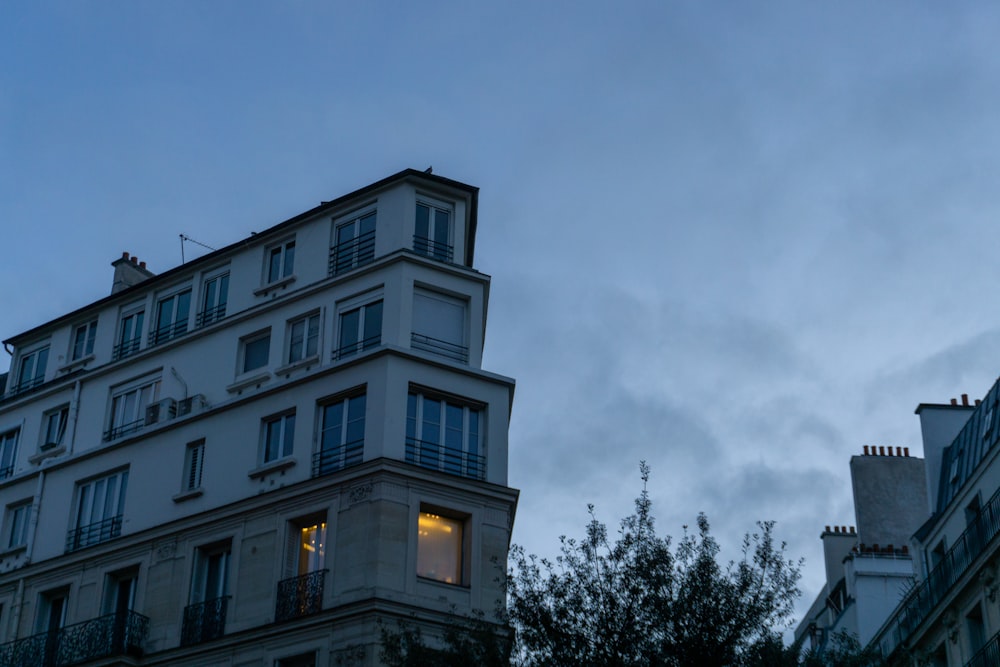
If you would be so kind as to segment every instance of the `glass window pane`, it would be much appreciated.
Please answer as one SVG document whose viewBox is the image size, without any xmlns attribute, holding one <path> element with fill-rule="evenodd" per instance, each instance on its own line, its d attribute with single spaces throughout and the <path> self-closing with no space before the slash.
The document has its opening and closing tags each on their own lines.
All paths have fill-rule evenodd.
<svg viewBox="0 0 1000 667">
<path fill-rule="evenodd" d="M 416 210 L 416 223 L 415 234 L 416 236 L 424 239 L 429 238 L 429 218 L 430 212 L 428 207 L 424 205 L 418 204 Z"/>
<path fill-rule="evenodd" d="M 253 370 L 267 365 L 269 358 L 270 336 L 266 335 L 246 342 L 244 352 L 244 363 L 243 372 Z"/>
<path fill-rule="evenodd" d="M 368 305 L 365 309 L 363 340 L 368 341 L 374 345 L 376 340 L 380 340 L 382 327 L 382 300 Z"/>
<path fill-rule="evenodd" d="M 446 583 L 461 584 L 462 521 L 424 512 L 420 512 L 418 522 L 418 552 L 417 575 Z"/>
<path fill-rule="evenodd" d="M 439 443 L 440 437 L 441 406 L 439 401 L 425 398 L 423 402 L 423 416 L 421 434 L 420 439 L 430 443 Z"/>
<path fill-rule="evenodd" d="M 343 429 L 343 414 L 344 408 L 342 401 L 324 407 L 323 428 L 321 443 L 321 449 L 326 450 L 330 450 L 340 446 L 342 443 L 341 436 Z"/>
<path fill-rule="evenodd" d="M 285 247 L 285 251 L 283 271 L 283 277 L 288 277 L 293 273 L 294 267 L 295 242 L 289 242 Z"/>
<path fill-rule="evenodd" d="M 356 350 L 355 346 L 358 342 L 358 333 L 360 318 L 360 309 L 355 309 L 342 314 L 341 319 L 340 337 L 339 342 L 340 353 L 342 356 L 354 353 Z"/>
<path fill-rule="evenodd" d="M 284 417 L 284 436 L 282 456 L 289 456 L 292 454 L 294 438 L 295 414 Z"/>
</svg>

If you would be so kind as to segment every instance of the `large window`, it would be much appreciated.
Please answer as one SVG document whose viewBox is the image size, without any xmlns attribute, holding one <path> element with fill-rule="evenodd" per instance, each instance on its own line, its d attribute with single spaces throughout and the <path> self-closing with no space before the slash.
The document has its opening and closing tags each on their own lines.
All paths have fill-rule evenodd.
<svg viewBox="0 0 1000 667">
<path fill-rule="evenodd" d="M 465 546 L 465 520 L 453 517 L 446 516 L 434 511 L 420 511 L 418 520 L 417 575 L 444 583 L 462 585 L 466 583 L 464 572 L 465 560 L 464 556 Z"/>
<path fill-rule="evenodd" d="M 140 309 L 123 313 L 120 323 L 117 342 L 113 350 L 113 357 L 116 361 L 136 352 L 140 349 L 144 317 L 144 311 Z"/>
<path fill-rule="evenodd" d="M 28 530 L 32 501 L 28 500 L 7 507 L 3 534 L 3 549 L 13 549 L 27 545 Z"/>
<path fill-rule="evenodd" d="M 104 433 L 104 439 L 108 441 L 141 430 L 146 423 L 146 409 L 157 401 L 160 382 L 158 378 L 116 390 L 112 397 L 108 430 Z"/>
<path fill-rule="evenodd" d="M 107 541 L 120 535 L 128 478 L 128 470 L 123 470 L 103 477 L 79 484 L 77 490 L 74 524 L 68 535 L 66 548 L 67 552 Z"/>
<path fill-rule="evenodd" d="M 93 321 L 88 323 L 77 326 L 74 330 L 73 342 L 71 353 L 71 361 L 77 361 L 93 354 L 95 339 L 96 339 L 97 321 Z"/>
<path fill-rule="evenodd" d="M 269 248 L 267 252 L 266 281 L 268 284 L 273 283 L 293 275 L 294 271 L 295 241 L 291 240 L 279 245 Z"/>
<path fill-rule="evenodd" d="M 289 345 L 287 363 L 292 364 L 316 356 L 318 351 L 320 315 L 316 313 L 290 321 L 288 325 Z"/>
<path fill-rule="evenodd" d="M 326 571 L 325 562 L 327 527 L 324 516 L 290 521 L 285 568 L 286 578 L 278 582 L 277 600 L 275 614 L 275 621 L 285 621 L 315 613 L 321 610 Z"/>
<path fill-rule="evenodd" d="M 197 317 L 197 326 L 203 326 L 225 318 L 228 299 L 229 271 L 209 277 L 203 283 L 201 308 Z"/>
<path fill-rule="evenodd" d="M 347 357 L 369 348 L 381 345 L 382 318 L 383 303 L 381 299 L 340 313 L 338 346 L 333 355 L 335 360 Z"/>
<path fill-rule="evenodd" d="M 264 367 L 268 365 L 271 338 L 269 328 L 268 330 L 256 333 L 246 337 L 241 340 L 241 349 L 240 372 L 244 373 Z"/>
<path fill-rule="evenodd" d="M 338 221 L 335 226 L 335 244 L 331 251 L 330 266 L 330 275 L 337 275 L 354 268 L 371 262 L 374 257 L 375 241 L 376 211 L 369 211 L 345 221 Z"/>
<path fill-rule="evenodd" d="M 418 253 L 429 256 L 442 261 L 453 261 L 453 247 L 451 243 L 451 208 L 444 204 L 427 201 L 419 201 L 416 207 L 414 250 Z"/>
<path fill-rule="evenodd" d="M 468 348 L 466 342 L 466 302 L 443 294 L 417 288 L 414 292 L 413 309 L 413 323 L 411 335 L 411 347 L 464 363 L 468 363 Z"/>
<path fill-rule="evenodd" d="M 161 298 L 157 303 L 157 322 L 155 331 L 150 333 L 150 344 L 153 345 L 161 343 L 181 335 L 187 333 L 191 295 L 191 289 L 187 289 L 180 292 Z"/>
<path fill-rule="evenodd" d="M 481 412 L 479 408 L 450 399 L 412 391 L 408 396 L 406 434 L 406 460 L 420 466 L 476 479 L 485 479 L 485 461 L 481 439 Z"/>
<path fill-rule="evenodd" d="M 293 450 L 295 419 L 295 414 L 291 413 L 267 419 L 263 422 L 262 435 L 261 462 L 266 463 L 292 455 Z"/>
<path fill-rule="evenodd" d="M 49 346 L 45 346 L 31 351 L 21 356 L 14 393 L 19 393 L 40 385 L 44 381 L 49 350 Z"/>
<path fill-rule="evenodd" d="M 360 464 L 363 458 L 365 427 L 366 396 L 362 394 L 339 400 L 321 407 L 321 427 L 319 449 L 314 457 L 313 474 L 318 475 L 328 474 L 349 466 Z"/>
<path fill-rule="evenodd" d="M 20 429 L 16 428 L 0 434 L 0 480 L 10 477 L 13 473 L 16 464 Z"/>
<path fill-rule="evenodd" d="M 224 636 L 228 596 L 228 574 L 231 548 L 228 542 L 224 544 L 203 547 L 196 549 L 191 591 L 191 604 L 185 608 L 181 636 L 181 646 L 196 644 Z"/>
</svg>

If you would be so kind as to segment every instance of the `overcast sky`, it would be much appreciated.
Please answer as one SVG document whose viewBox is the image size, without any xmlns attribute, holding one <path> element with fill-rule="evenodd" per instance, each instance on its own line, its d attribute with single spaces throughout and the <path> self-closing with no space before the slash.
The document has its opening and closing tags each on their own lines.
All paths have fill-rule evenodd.
<svg viewBox="0 0 1000 667">
<path fill-rule="evenodd" d="M 467 2 L 23 2 L 0 0 L 0 283 L 0 338 L 8 337 L 109 294 L 113 260 L 129 250 L 157 273 L 181 263 L 179 233 L 218 248 L 406 167 L 422 169 L 481 187 L 476 268 L 493 276 L 485 368 L 517 378 L 510 442 L 510 484 L 522 490 L 513 539 L 531 552 L 552 555 L 558 534 L 582 535 L 588 501 L 611 524 L 628 511 L 639 487 L 638 461 L 649 461 L 659 530 L 676 536 L 704 510 L 728 554 L 758 519 L 774 519 L 793 556 L 805 556 L 803 609 L 823 583 L 819 534 L 825 524 L 854 524 L 847 461 L 866 444 L 899 445 L 921 452 L 916 404 L 986 394 L 1000 369 L 997 220 L 1000 203 L 1000 6 L 983 2 Z"/>
</svg>

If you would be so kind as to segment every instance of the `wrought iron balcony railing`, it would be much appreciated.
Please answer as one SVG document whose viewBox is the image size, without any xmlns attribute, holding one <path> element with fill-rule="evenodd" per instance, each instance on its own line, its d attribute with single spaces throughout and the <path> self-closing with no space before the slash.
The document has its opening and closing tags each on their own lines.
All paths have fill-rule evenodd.
<svg viewBox="0 0 1000 667">
<path fill-rule="evenodd" d="M 181 638 L 181 645 L 185 646 L 197 644 L 220 638 L 224 635 L 227 607 L 230 596 L 225 596 L 187 606 L 184 610 Z"/>
<path fill-rule="evenodd" d="M 439 260 L 449 262 L 453 261 L 454 251 L 453 246 L 445 243 L 438 242 L 426 237 L 415 235 L 413 238 L 415 252 Z"/>
<path fill-rule="evenodd" d="M 446 341 L 415 332 L 411 332 L 411 348 L 422 350 L 464 363 L 468 363 L 468 347 Z"/>
<path fill-rule="evenodd" d="M 423 467 L 473 479 L 485 480 L 485 457 L 483 456 L 447 447 L 443 444 L 430 442 L 406 437 L 405 450 L 406 461 Z"/>
<path fill-rule="evenodd" d="M 72 529 L 68 532 L 66 546 L 67 553 L 86 547 L 98 544 L 120 536 L 122 525 L 122 514 L 101 521 Z"/>
<path fill-rule="evenodd" d="M 286 621 L 317 613 L 322 610 L 322 604 L 325 579 L 328 570 L 324 569 L 280 581 L 278 583 L 275 616 L 275 622 Z"/>
<path fill-rule="evenodd" d="M 137 336 L 129 340 L 122 341 L 113 347 L 113 360 L 118 360 L 126 357 L 139 351 L 141 344 L 141 338 Z"/>
<path fill-rule="evenodd" d="M 362 351 L 376 347 L 381 346 L 381 333 L 377 335 L 343 346 L 333 351 L 331 360 L 336 361 L 354 355 Z"/>
<path fill-rule="evenodd" d="M 188 328 L 188 323 L 186 315 L 185 319 L 172 324 L 169 324 L 150 332 L 148 336 L 148 344 L 152 346 L 163 343 L 169 340 L 179 337 L 187 332 Z"/>
<path fill-rule="evenodd" d="M 375 230 L 361 234 L 351 241 L 338 244 L 331 249 L 329 264 L 329 275 L 335 276 L 373 261 L 375 248 Z"/>
<path fill-rule="evenodd" d="M 13 395 L 24 393 L 42 385 L 44 381 L 44 376 L 37 376 L 39 377 L 29 378 L 14 386 L 12 390 Z"/>
<path fill-rule="evenodd" d="M 103 433 L 103 439 L 107 442 L 131 433 L 139 431 L 145 426 L 145 417 L 136 420 L 113 426 Z"/>
<path fill-rule="evenodd" d="M 196 314 L 196 326 L 199 327 L 207 325 L 221 320 L 225 317 L 227 304 L 223 303 L 211 308 L 209 308 Z"/>
<path fill-rule="evenodd" d="M 342 469 L 362 463 L 363 457 L 364 439 L 342 444 L 337 447 L 322 449 L 313 454 L 312 469 L 312 476 L 316 477 L 336 472 Z"/>
<path fill-rule="evenodd" d="M 1000 664 L 1000 633 L 997 633 L 965 664 L 965 667 L 994 667 Z"/>
<path fill-rule="evenodd" d="M 107 615 L 49 632 L 42 633 L 0 645 L 0 665 L 7 667 L 65 667 L 103 658 L 126 655 L 140 657 L 143 653 L 143 643 L 148 635 L 149 619 L 143 615 L 130 610 L 124 612 Z"/>
</svg>

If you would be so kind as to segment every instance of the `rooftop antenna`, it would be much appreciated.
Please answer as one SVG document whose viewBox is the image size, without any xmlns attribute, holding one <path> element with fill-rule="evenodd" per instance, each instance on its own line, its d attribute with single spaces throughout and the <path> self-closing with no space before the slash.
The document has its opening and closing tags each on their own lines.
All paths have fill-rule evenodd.
<svg viewBox="0 0 1000 667">
<path fill-rule="evenodd" d="M 182 233 L 179 234 L 181 245 L 182 260 L 182 264 L 186 263 L 185 262 L 184 242 L 188 241 L 205 248 L 213 251 L 218 250 L 210 246 L 194 239 Z"/>
</svg>

